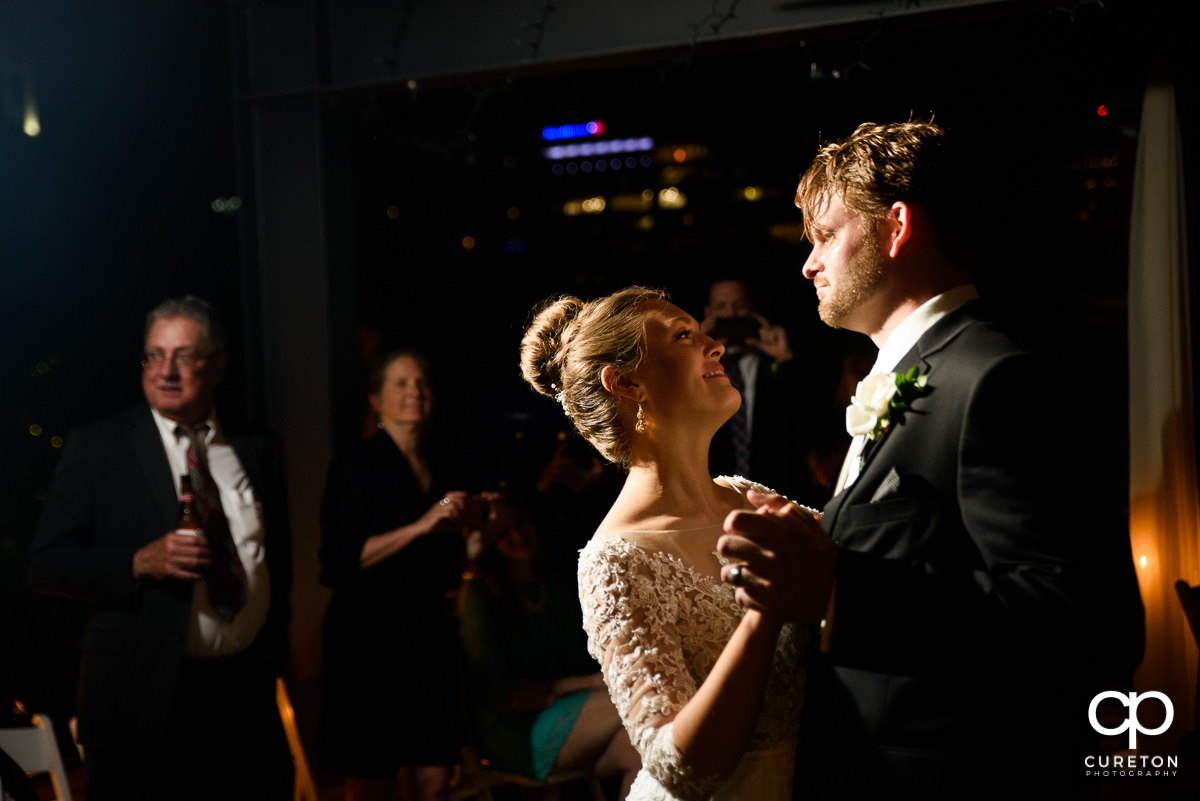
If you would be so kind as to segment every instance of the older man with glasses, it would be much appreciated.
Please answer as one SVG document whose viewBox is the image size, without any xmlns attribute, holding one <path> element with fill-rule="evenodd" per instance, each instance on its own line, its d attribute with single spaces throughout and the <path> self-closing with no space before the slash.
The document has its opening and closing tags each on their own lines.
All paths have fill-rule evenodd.
<svg viewBox="0 0 1200 801">
<path fill-rule="evenodd" d="M 291 798 L 290 761 L 274 702 L 274 680 L 286 660 L 291 578 L 290 532 L 281 446 L 275 436 L 224 430 L 212 402 L 226 365 L 223 332 L 213 307 L 198 297 L 165 300 L 147 316 L 141 378 L 146 404 L 69 434 L 31 551 L 30 580 L 36 591 L 88 600 L 92 608 L 84 641 L 79 706 L 79 738 L 87 750 L 88 800 L 172 798 Z M 174 531 L 185 478 L 203 527 L 202 535 Z"/>
</svg>

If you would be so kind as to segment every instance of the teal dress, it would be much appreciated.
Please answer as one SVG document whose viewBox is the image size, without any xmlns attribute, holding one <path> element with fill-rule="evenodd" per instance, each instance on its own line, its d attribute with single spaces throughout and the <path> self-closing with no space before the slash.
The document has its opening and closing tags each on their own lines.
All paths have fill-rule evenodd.
<svg viewBox="0 0 1200 801">
<path fill-rule="evenodd" d="M 543 710 L 516 710 L 499 708 L 510 702 L 512 691 L 520 681 L 546 681 L 598 672 L 598 665 L 587 655 L 581 627 L 581 613 L 574 585 L 554 581 L 514 584 L 510 596 L 496 597 L 481 579 L 468 579 L 460 592 L 460 632 L 468 663 L 470 682 L 469 712 L 479 753 L 494 769 L 544 780 L 548 775 L 591 690 L 582 690 L 559 697 Z"/>
</svg>

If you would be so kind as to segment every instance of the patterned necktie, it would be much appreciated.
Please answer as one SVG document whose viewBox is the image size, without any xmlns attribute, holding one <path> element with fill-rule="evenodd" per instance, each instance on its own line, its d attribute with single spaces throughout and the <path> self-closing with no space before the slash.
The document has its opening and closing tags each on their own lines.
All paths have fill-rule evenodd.
<svg viewBox="0 0 1200 801">
<path fill-rule="evenodd" d="M 724 365 L 724 371 L 731 384 L 742 396 L 742 403 L 730 421 L 731 433 L 735 465 L 735 474 L 744 477 L 749 477 L 750 471 L 750 450 L 749 446 L 744 381 L 740 366 L 741 354 L 733 354 Z"/>
<path fill-rule="evenodd" d="M 212 564 L 205 573 L 210 605 L 224 621 L 231 622 L 246 602 L 246 575 L 220 501 L 219 490 L 212 478 L 202 444 L 209 427 L 202 423 L 183 430 L 190 437 L 186 457 L 191 486 L 198 513 L 204 525 L 205 536 L 212 552 Z"/>
</svg>

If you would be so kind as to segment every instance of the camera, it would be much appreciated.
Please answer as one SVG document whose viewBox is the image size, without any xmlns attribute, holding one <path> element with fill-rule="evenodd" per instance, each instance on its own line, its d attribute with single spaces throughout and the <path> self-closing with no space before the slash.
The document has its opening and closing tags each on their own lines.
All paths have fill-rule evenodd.
<svg viewBox="0 0 1200 801">
<path fill-rule="evenodd" d="M 757 338 L 762 326 L 758 319 L 751 317 L 718 318 L 709 334 L 710 337 L 730 345 L 738 345 L 743 344 L 747 338 Z"/>
</svg>

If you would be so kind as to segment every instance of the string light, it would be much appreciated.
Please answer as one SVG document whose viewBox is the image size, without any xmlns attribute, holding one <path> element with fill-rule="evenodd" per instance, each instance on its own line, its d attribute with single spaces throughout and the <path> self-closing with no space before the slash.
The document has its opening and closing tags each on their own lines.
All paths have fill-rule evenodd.
<svg viewBox="0 0 1200 801">
<path fill-rule="evenodd" d="M 670 187 L 660 190 L 658 197 L 659 207 L 666 209 L 680 209 L 687 205 L 687 199 L 685 194 L 681 192 L 675 187 Z"/>
<path fill-rule="evenodd" d="M 542 136 L 545 141 L 552 141 L 566 139 L 583 138 L 591 136 L 600 136 L 605 132 L 606 126 L 602 121 L 595 120 L 580 124 L 566 124 L 558 126 L 548 126 L 542 129 Z"/>
<path fill-rule="evenodd" d="M 32 72 L 26 68 L 25 93 L 25 103 L 23 125 L 23 130 L 26 135 L 32 138 L 37 137 L 41 132 L 40 118 L 38 112 Z"/>
<path fill-rule="evenodd" d="M 654 146 L 654 140 L 650 137 L 632 137 L 623 139 L 605 140 L 565 145 L 556 145 L 545 148 L 542 152 L 544 158 L 551 160 L 561 160 L 602 155 L 639 152 L 651 150 Z"/>
</svg>

